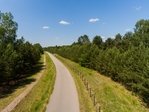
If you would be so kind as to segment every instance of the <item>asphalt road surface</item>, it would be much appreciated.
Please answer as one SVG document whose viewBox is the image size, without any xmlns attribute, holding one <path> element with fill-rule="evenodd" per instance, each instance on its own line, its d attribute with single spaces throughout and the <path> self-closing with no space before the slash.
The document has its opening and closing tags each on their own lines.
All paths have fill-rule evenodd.
<svg viewBox="0 0 149 112">
<path fill-rule="evenodd" d="M 51 58 L 53 61 L 56 67 L 56 79 L 53 92 L 50 98 L 49 102 L 47 106 L 46 112 L 77 112 L 81 111 L 79 109 L 79 103 L 78 96 L 75 84 L 73 79 L 70 73 L 66 67 L 55 57 L 52 54 L 48 53 Z"/>
</svg>

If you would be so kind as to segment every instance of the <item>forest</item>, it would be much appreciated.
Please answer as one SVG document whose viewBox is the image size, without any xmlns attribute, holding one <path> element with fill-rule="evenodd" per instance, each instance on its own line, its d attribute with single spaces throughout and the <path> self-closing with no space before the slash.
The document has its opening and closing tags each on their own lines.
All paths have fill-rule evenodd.
<svg viewBox="0 0 149 112">
<path fill-rule="evenodd" d="M 120 33 L 116 34 L 115 38 L 107 38 L 104 42 L 100 35 L 95 36 L 91 42 L 89 38 L 87 35 L 80 36 L 77 41 L 72 44 L 73 45 L 58 46 L 50 47 L 46 47 L 45 50 L 49 51 L 49 52 L 58 54 L 64 57 L 76 62 L 85 67 L 90 68 L 96 70 L 100 73 L 109 77 L 115 81 L 120 83 L 125 86 L 128 90 L 132 91 L 135 95 L 137 95 L 145 102 L 148 107 L 149 105 L 149 20 L 145 20 L 143 19 L 138 21 L 135 25 L 134 31 L 132 32 L 127 32 L 123 35 L 119 34 Z"/>
<path fill-rule="evenodd" d="M 13 15 L 10 13 L 4 13 L 0 12 L 0 84 L 3 88 L 3 85 L 10 85 L 10 81 L 11 82 L 15 83 L 18 80 L 22 78 L 27 77 L 28 72 L 32 70 L 33 66 L 35 66 L 38 62 L 42 53 L 43 53 L 43 50 L 40 44 L 39 43 L 35 44 L 32 44 L 24 39 L 23 37 L 21 38 L 17 38 L 17 35 L 18 25 L 14 20 Z"/>
</svg>

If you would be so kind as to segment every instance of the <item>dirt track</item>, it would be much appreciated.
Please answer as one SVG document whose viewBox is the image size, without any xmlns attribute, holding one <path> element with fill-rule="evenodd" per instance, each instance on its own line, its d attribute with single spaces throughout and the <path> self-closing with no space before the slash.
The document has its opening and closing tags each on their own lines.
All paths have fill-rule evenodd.
<svg viewBox="0 0 149 112">
<path fill-rule="evenodd" d="M 31 83 L 32 84 L 27 85 L 26 89 L 17 97 L 7 106 L 0 112 L 11 112 L 21 101 L 21 100 L 25 98 L 25 96 L 29 95 L 28 94 L 37 83 L 41 77 L 43 73 L 44 70 L 43 70 L 37 75 L 36 79 L 37 80 Z M 44 55 L 44 66 L 46 64 L 46 60 Z"/>
</svg>

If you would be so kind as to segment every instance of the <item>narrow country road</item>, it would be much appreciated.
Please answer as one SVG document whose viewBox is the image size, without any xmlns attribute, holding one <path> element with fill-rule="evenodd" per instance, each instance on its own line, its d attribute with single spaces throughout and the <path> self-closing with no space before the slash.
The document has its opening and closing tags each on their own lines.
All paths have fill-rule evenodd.
<svg viewBox="0 0 149 112">
<path fill-rule="evenodd" d="M 79 112 L 79 103 L 78 96 L 75 84 L 71 75 L 67 68 L 55 57 L 52 54 L 48 53 L 51 58 L 53 61 L 56 67 L 56 81 L 55 83 L 53 92 L 49 101 L 49 104 L 47 106 L 46 112 Z"/>
</svg>

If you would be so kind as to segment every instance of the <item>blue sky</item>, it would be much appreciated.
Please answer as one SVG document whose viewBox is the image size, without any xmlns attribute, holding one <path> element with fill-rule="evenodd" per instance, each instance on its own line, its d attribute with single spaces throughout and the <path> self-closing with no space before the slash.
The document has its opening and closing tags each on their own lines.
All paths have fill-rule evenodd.
<svg viewBox="0 0 149 112">
<path fill-rule="evenodd" d="M 39 42 L 43 46 L 50 46 L 57 45 L 70 44 L 75 41 L 76 41 L 79 36 L 86 34 L 92 39 L 96 35 L 101 35 L 105 39 L 108 37 L 112 37 L 116 34 L 119 33 L 123 34 L 128 31 L 133 31 L 136 21 L 143 19 L 149 19 L 149 0 L 0 0 L 0 10 L 3 12 L 11 12 L 13 15 L 15 20 L 19 24 L 18 37 L 23 36 L 27 40 L 33 43 Z"/>
</svg>

